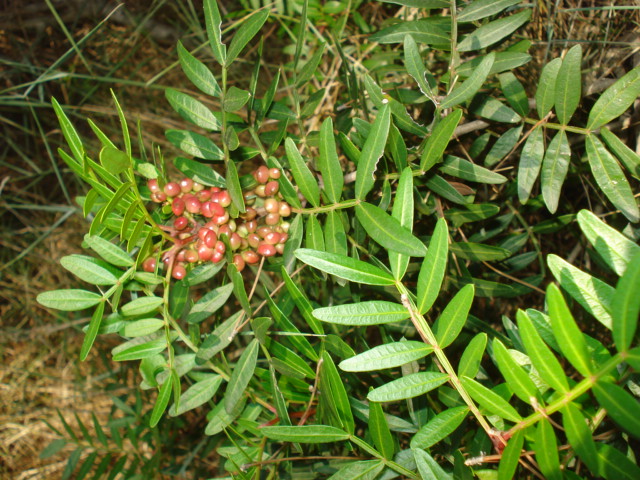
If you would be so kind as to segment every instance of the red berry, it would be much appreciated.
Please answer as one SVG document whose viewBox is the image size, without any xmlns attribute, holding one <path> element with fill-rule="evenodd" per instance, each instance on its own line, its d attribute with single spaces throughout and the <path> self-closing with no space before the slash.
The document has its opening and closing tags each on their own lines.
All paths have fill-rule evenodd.
<svg viewBox="0 0 640 480">
<path fill-rule="evenodd" d="M 264 241 L 265 243 L 271 245 L 275 245 L 279 243 L 280 243 L 281 238 L 281 234 L 273 231 L 264 236 Z"/>
<path fill-rule="evenodd" d="M 213 222 L 217 225 L 221 225 L 226 224 L 229 220 L 229 215 L 226 211 L 223 215 L 219 216 L 213 217 Z"/>
<path fill-rule="evenodd" d="M 167 198 L 166 194 L 162 191 L 158 191 L 151 194 L 151 200 L 155 202 L 156 203 L 160 203 L 164 202 Z"/>
<path fill-rule="evenodd" d="M 192 186 L 192 191 L 194 192 L 198 192 L 202 191 L 205 187 L 201 184 L 197 182 L 194 182 Z"/>
<path fill-rule="evenodd" d="M 280 215 L 277 213 L 269 213 L 265 218 L 265 223 L 272 226 L 278 224 L 280 220 Z"/>
<path fill-rule="evenodd" d="M 254 220 L 250 220 L 252 221 L 247 221 L 245 224 L 246 227 L 248 232 L 251 233 L 255 232 L 257 228 L 257 222 Z"/>
<path fill-rule="evenodd" d="M 277 168 L 274 167 L 274 168 L 269 169 L 269 174 L 270 178 L 275 180 L 279 179 L 281 175 L 281 171 Z"/>
<path fill-rule="evenodd" d="M 185 210 L 186 206 L 184 201 L 183 199 L 179 197 L 175 197 L 172 202 L 172 211 L 174 215 L 179 216 L 183 214 Z"/>
<path fill-rule="evenodd" d="M 240 247 L 242 239 L 241 238 L 236 232 L 232 233 L 229 239 L 229 243 L 232 250 L 236 250 Z"/>
<path fill-rule="evenodd" d="M 224 258 L 224 254 L 218 251 L 214 251 L 211 261 L 214 263 L 218 263 L 219 262 Z"/>
<path fill-rule="evenodd" d="M 194 183 L 192 179 L 188 178 L 183 178 L 179 183 L 182 193 L 186 193 L 191 191 Z"/>
<path fill-rule="evenodd" d="M 147 185 L 149 189 L 152 193 L 156 193 L 161 191 L 161 189 L 158 183 L 157 179 L 149 179 L 147 183 Z"/>
<path fill-rule="evenodd" d="M 231 205 L 232 202 L 231 197 L 228 191 L 227 190 L 223 190 L 219 192 L 218 202 L 221 206 L 225 208 Z"/>
<path fill-rule="evenodd" d="M 197 253 L 200 261 L 206 261 L 210 260 L 213 256 L 214 252 L 213 248 L 211 248 L 206 245 L 201 245 L 198 249 Z"/>
<path fill-rule="evenodd" d="M 257 252 L 258 254 L 263 256 L 268 257 L 275 255 L 277 251 L 274 245 L 271 245 L 264 243 L 258 247 Z"/>
<path fill-rule="evenodd" d="M 280 202 L 279 208 L 278 212 L 281 217 L 287 217 L 291 215 L 291 209 L 290 205 L 286 202 Z"/>
<path fill-rule="evenodd" d="M 157 265 L 157 259 L 153 257 L 149 257 L 143 261 L 142 266 L 142 267 L 145 272 L 149 272 L 151 273 L 155 272 Z"/>
<path fill-rule="evenodd" d="M 224 242 L 219 240 L 218 240 L 215 245 L 214 247 L 216 252 L 223 254 L 226 252 L 226 246 Z"/>
<path fill-rule="evenodd" d="M 199 200 L 195 197 L 190 197 L 185 201 L 186 203 L 186 207 L 187 211 L 194 214 L 199 213 L 200 213 L 201 204 Z"/>
<path fill-rule="evenodd" d="M 269 182 L 268 182 L 265 187 L 265 194 L 268 196 L 272 196 L 276 194 L 278 192 L 279 188 L 279 184 L 277 181 L 273 180 Z"/>
<path fill-rule="evenodd" d="M 186 276 L 187 272 L 185 267 L 181 264 L 176 264 L 178 265 L 174 265 L 172 272 L 172 277 L 177 280 L 181 280 L 182 279 Z"/>
<path fill-rule="evenodd" d="M 273 231 L 273 229 L 269 226 L 260 226 L 256 231 L 256 232 L 260 238 L 264 238 L 267 234 Z"/>
<path fill-rule="evenodd" d="M 250 233 L 247 237 L 247 241 L 249 245 L 253 248 L 257 248 L 259 245 L 261 240 L 259 236 L 258 235 L 254 233 Z"/>
<path fill-rule="evenodd" d="M 174 221 L 174 228 L 179 231 L 183 231 L 187 227 L 189 223 L 187 218 L 183 216 L 178 216 Z"/>
<path fill-rule="evenodd" d="M 200 212 L 204 217 L 209 218 L 213 218 L 214 214 L 211 207 L 213 205 L 217 205 L 210 201 L 206 201 L 200 205 Z"/>
<path fill-rule="evenodd" d="M 255 251 L 251 250 L 246 250 L 241 253 L 241 254 L 244 261 L 248 264 L 254 264 L 258 263 L 259 259 L 258 255 Z"/>
<path fill-rule="evenodd" d="M 204 237 L 204 242 L 207 247 L 212 248 L 213 248 L 218 240 L 215 232 L 209 229 Z"/>
<path fill-rule="evenodd" d="M 241 215 L 241 218 L 245 220 L 245 221 L 249 221 L 253 220 L 257 216 L 257 212 L 254 208 L 250 207 L 247 207 L 245 213 Z"/>
<path fill-rule="evenodd" d="M 184 262 L 185 260 L 185 256 L 186 252 L 183 248 L 182 250 L 180 250 L 176 256 L 176 260 L 179 262 Z"/>
<path fill-rule="evenodd" d="M 270 174 L 269 170 L 266 166 L 262 165 L 254 172 L 254 177 L 258 183 L 262 184 L 266 184 L 268 182 Z"/>
<path fill-rule="evenodd" d="M 288 234 L 286 233 L 280 233 L 280 241 L 277 243 L 282 244 L 284 244 L 286 242 L 288 238 Z"/>
<path fill-rule="evenodd" d="M 238 271 L 239 272 L 240 272 L 244 269 L 245 265 L 245 261 L 241 255 L 239 254 L 235 254 L 233 258 L 233 263 L 236 267 Z"/>
<path fill-rule="evenodd" d="M 190 263 L 194 263 L 198 261 L 199 257 L 198 252 L 190 249 L 185 252 L 185 260 Z"/>
<path fill-rule="evenodd" d="M 179 185 L 177 183 L 173 182 L 168 182 L 164 187 L 164 191 L 167 195 L 169 197 L 174 197 L 181 193 L 181 189 Z"/>
</svg>

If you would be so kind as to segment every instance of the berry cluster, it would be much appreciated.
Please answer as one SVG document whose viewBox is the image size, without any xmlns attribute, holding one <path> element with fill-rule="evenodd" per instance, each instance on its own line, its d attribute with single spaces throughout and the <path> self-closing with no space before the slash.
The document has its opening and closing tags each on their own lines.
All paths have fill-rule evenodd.
<svg viewBox="0 0 640 480">
<path fill-rule="evenodd" d="M 208 188 L 186 177 L 179 182 L 168 182 L 162 188 L 156 179 L 149 180 L 148 184 L 153 202 L 165 204 L 175 216 L 171 224 L 164 227 L 175 240 L 175 245 L 163 254 L 162 261 L 165 266 L 173 263 L 172 276 L 176 279 L 183 279 L 187 272 L 186 265 L 210 261 L 214 263 L 221 262 L 229 248 L 233 252 L 232 260 L 239 272 L 243 270 L 246 264 L 257 264 L 261 257 L 269 257 L 283 253 L 285 243 L 288 238 L 289 223 L 285 219 L 291 215 L 291 207 L 280 195 L 278 181 L 282 172 L 278 169 L 261 166 L 252 173 L 258 185 L 243 192 L 246 211 L 237 218 L 230 218 L 228 207 L 232 202 L 229 191 L 215 187 Z M 144 271 L 153 272 L 157 269 L 157 257 L 151 256 L 142 263 Z"/>
</svg>

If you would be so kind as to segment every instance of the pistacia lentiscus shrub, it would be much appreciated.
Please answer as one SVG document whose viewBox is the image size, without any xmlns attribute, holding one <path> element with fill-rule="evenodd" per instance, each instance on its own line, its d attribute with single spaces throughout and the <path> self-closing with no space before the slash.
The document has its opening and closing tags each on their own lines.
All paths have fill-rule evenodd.
<svg viewBox="0 0 640 480">
<path fill-rule="evenodd" d="M 60 151 L 61 159 L 91 187 L 79 203 L 91 224 L 84 243 L 98 256 L 70 255 L 61 264 L 93 289 L 54 290 L 39 295 L 41 305 L 65 311 L 93 310 L 80 356 L 84 360 L 98 335 L 117 335 L 123 340 L 111 353 L 114 361 L 139 362 L 140 389 L 158 391 L 139 410 L 150 427 L 166 431 L 177 424 L 163 417 L 185 416 L 207 440 L 207 453 L 222 458 L 217 474 L 235 478 L 428 479 L 589 478 L 640 479 L 636 457 L 640 435 L 638 322 L 640 273 L 637 190 L 640 159 L 614 132 L 640 92 L 640 67 L 613 82 L 597 99 L 581 99 L 582 48 L 578 44 L 543 66 L 540 77 L 522 85 L 518 68 L 529 63 L 531 42 L 518 39 L 519 29 L 529 21 L 534 6 L 517 0 L 395 0 L 375 5 L 383 12 L 401 11 L 372 33 L 360 13 L 361 1 L 268 3 L 241 2 L 245 8 L 225 29 L 215 0 L 203 2 L 208 43 L 198 59 L 180 42 L 177 51 L 184 74 L 200 92 L 166 89 L 167 101 L 194 130 L 167 130 L 167 139 L 187 156 L 175 156 L 170 173 L 158 152 L 150 160 L 141 143 L 134 154 L 125 114 L 116 101 L 123 133 L 121 148 L 89 122 L 103 147 L 97 156 L 88 151 L 58 102 L 52 101 L 71 152 Z M 241 66 L 237 61 L 266 22 L 283 27 L 282 35 L 292 37 L 291 62 L 276 70 L 263 61 L 266 47 L 260 38 Z M 591 263 L 591 274 L 554 254 L 545 238 L 583 238 Z M 153 456 L 154 462 L 189 468 L 201 445 L 198 438 L 181 459 Z M 138 470 L 122 451 L 119 467 L 149 477 L 144 461 Z M 254 62 L 245 85 L 228 80 L 249 62 Z M 528 309 L 521 295 L 544 294 L 544 306 Z M 587 196 L 597 199 L 599 215 L 583 208 Z M 514 312 L 515 320 L 494 318 L 496 311 Z M 85 462 L 82 472 L 101 471 Z M 91 463 L 105 457 L 97 449 Z"/>
</svg>

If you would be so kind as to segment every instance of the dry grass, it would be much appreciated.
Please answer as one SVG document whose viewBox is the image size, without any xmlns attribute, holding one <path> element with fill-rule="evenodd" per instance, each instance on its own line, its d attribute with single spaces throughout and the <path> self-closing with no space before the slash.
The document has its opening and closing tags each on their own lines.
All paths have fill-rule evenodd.
<svg viewBox="0 0 640 480">
<path fill-rule="evenodd" d="M 89 74 L 120 78 L 126 82 L 105 81 L 98 84 L 78 77 L 44 83 L 27 98 L 37 113 L 29 112 L 27 103 L 0 110 L 0 125 L 6 140 L 0 151 L 0 260 L 6 265 L 27 249 L 28 253 L 0 273 L 0 479 L 30 480 L 60 478 L 70 449 L 45 460 L 38 458 L 44 446 L 57 437 L 43 421 L 61 429 L 57 411 L 73 426 L 75 413 L 89 426 L 92 412 L 104 423 L 112 412 L 112 402 L 105 390 L 106 381 L 113 381 L 119 367 L 106 363 L 96 351 L 110 348 L 102 339 L 84 364 L 77 361 L 83 335 L 81 328 L 88 320 L 70 315 L 55 316 L 37 305 L 34 297 L 43 290 L 72 286 L 72 278 L 57 262 L 64 255 L 78 252 L 86 224 L 77 214 L 43 211 L 40 206 L 67 205 L 63 184 L 71 197 L 82 190 L 63 170 L 58 179 L 52 166 L 61 164 L 52 154 L 61 140 L 55 117 L 45 104 L 53 93 L 66 104 L 79 104 L 77 115 L 93 117 L 118 139 L 117 121 L 108 94 L 108 87 L 117 87 L 120 100 L 132 118 L 140 118 L 145 130 L 145 138 L 170 150 L 163 136 L 164 129 L 178 126 L 159 89 L 143 88 L 144 83 L 174 62 L 174 41 L 189 34 L 168 20 L 173 12 L 168 6 L 148 23 L 152 35 L 147 37 L 128 18 L 141 19 L 152 2 L 139 2 L 136 9 L 121 9 L 117 16 L 83 47 L 83 59 L 72 55 L 62 69 L 77 75 Z M 563 1 L 564 8 L 592 8 L 585 11 L 556 11 L 552 1 L 540 0 L 533 20 L 526 33 L 535 42 L 536 61 L 527 67 L 527 78 L 537 78 L 539 66 L 576 40 L 585 42 L 585 57 L 589 63 L 588 84 L 595 83 L 601 78 L 618 77 L 638 61 L 639 39 L 636 26 L 640 18 L 637 10 L 619 13 L 593 8 L 623 2 Z M 69 43 L 45 2 L 5 2 L 3 19 L 0 23 L 0 54 L 11 61 L 0 65 L 0 90 L 33 80 L 69 48 Z M 53 3 L 76 42 L 104 17 L 104 13 L 78 8 L 88 2 Z M 157 81 L 165 85 L 184 86 L 182 75 L 175 68 Z M 335 71 L 336 64 L 323 66 L 324 71 Z M 64 220 L 56 229 L 50 227 L 60 220 Z"/>
</svg>

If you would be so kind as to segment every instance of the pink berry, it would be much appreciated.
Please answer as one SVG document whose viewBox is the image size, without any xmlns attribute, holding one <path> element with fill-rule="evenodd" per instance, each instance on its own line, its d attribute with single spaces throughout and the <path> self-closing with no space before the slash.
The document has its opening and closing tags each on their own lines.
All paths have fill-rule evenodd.
<svg viewBox="0 0 640 480">
<path fill-rule="evenodd" d="M 284 253 L 285 246 L 284 243 L 280 243 L 276 245 L 275 244 L 276 252 L 281 255 Z"/>
<path fill-rule="evenodd" d="M 195 214 L 200 213 L 201 204 L 199 200 L 195 197 L 191 197 L 186 200 L 186 210 L 191 213 Z"/>
<path fill-rule="evenodd" d="M 272 226 L 278 224 L 280 220 L 280 215 L 277 213 L 269 213 L 265 218 L 265 223 Z"/>
<path fill-rule="evenodd" d="M 259 245 L 261 241 L 260 237 L 256 234 L 254 233 L 250 233 L 247 237 L 247 241 L 249 245 L 253 248 L 257 248 Z"/>
<path fill-rule="evenodd" d="M 258 254 L 263 256 L 268 257 L 275 255 L 277 251 L 274 245 L 271 245 L 264 243 L 258 247 L 257 252 Z"/>
<path fill-rule="evenodd" d="M 240 247 L 241 243 L 241 238 L 236 232 L 232 233 L 229 239 L 229 243 L 232 250 L 234 251 L 238 249 Z"/>
<path fill-rule="evenodd" d="M 272 232 L 274 230 L 269 226 L 260 226 L 256 231 L 256 232 L 260 238 L 264 238 L 267 234 Z"/>
<path fill-rule="evenodd" d="M 185 252 L 185 260 L 190 263 L 194 263 L 198 261 L 199 257 L 198 252 L 190 249 Z"/>
<path fill-rule="evenodd" d="M 228 191 L 227 190 L 223 190 L 219 192 L 218 198 L 218 202 L 221 206 L 225 208 L 231 205 L 232 200 L 230 195 Z"/>
<path fill-rule="evenodd" d="M 174 182 L 170 182 L 165 185 L 163 190 L 167 195 L 169 197 L 174 197 L 181 193 L 181 189 L 179 185 Z"/>
<path fill-rule="evenodd" d="M 219 240 L 218 240 L 215 245 L 215 251 L 220 253 L 223 254 L 226 252 L 226 246 L 224 242 Z"/>
<path fill-rule="evenodd" d="M 281 217 L 287 217 L 291 215 L 291 209 L 290 205 L 286 202 L 280 202 L 279 208 L 278 212 Z"/>
<path fill-rule="evenodd" d="M 143 271 L 151 273 L 155 272 L 157 266 L 157 262 L 156 258 L 152 257 L 149 257 L 143 261 L 142 265 Z"/>
<path fill-rule="evenodd" d="M 233 258 L 233 263 L 236 267 L 239 273 L 240 272 L 245 268 L 245 261 L 243 258 L 240 254 L 235 254 Z"/>
<path fill-rule="evenodd" d="M 267 198 L 264 202 L 264 209 L 269 213 L 275 213 L 279 212 L 280 204 L 280 202 L 274 198 Z"/>
<path fill-rule="evenodd" d="M 174 215 L 179 216 L 183 214 L 185 210 L 186 206 L 184 201 L 183 199 L 179 197 L 175 197 L 172 202 L 172 211 Z"/>
<path fill-rule="evenodd" d="M 174 228 L 179 231 L 183 231 L 187 227 L 189 223 L 187 218 L 183 216 L 178 216 L 174 221 Z"/>
<path fill-rule="evenodd" d="M 241 254 L 244 261 L 248 264 L 254 264 L 258 263 L 259 259 L 258 255 L 255 251 L 251 250 L 246 250 L 241 253 Z"/>
<path fill-rule="evenodd" d="M 188 178 L 183 178 L 179 183 L 182 193 L 186 193 L 191 191 L 194 183 L 192 179 Z"/>
<path fill-rule="evenodd" d="M 268 182 L 269 178 L 269 170 L 266 166 L 262 165 L 254 172 L 254 177 L 258 183 L 262 184 L 266 184 Z"/>
<path fill-rule="evenodd" d="M 204 237 L 204 242 L 207 247 L 212 248 L 214 247 L 218 240 L 217 236 L 215 232 L 209 229 Z"/>
<path fill-rule="evenodd" d="M 254 191 L 257 196 L 263 198 L 266 196 L 265 189 L 266 191 L 266 189 L 265 185 L 258 185 L 255 189 Z"/>
<path fill-rule="evenodd" d="M 172 272 L 172 277 L 177 280 L 179 280 L 183 279 L 186 275 L 187 274 L 186 269 L 183 264 L 176 264 L 178 265 L 174 265 Z"/>
<path fill-rule="evenodd" d="M 269 174 L 270 178 L 275 180 L 279 179 L 281 175 L 281 171 L 277 168 L 272 168 L 270 169 L 269 170 Z"/>
<path fill-rule="evenodd" d="M 200 261 L 206 261 L 210 260 L 213 256 L 214 252 L 214 250 L 206 245 L 202 245 L 198 248 L 197 253 Z"/>
<path fill-rule="evenodd" d="M 183 249 L 181 250 L 180 250 L 176 256 L 176 260 L 179 262 L 184 262 L 185 260 L 186 251 Z"/>
<path fill-rule="evenodd" d="M 157 179 L 152 179 L 148 180 L 147 185 L 149 189 L 152 193 L 156 193 L 161 191 L 161 189 L 158 183 Z"/>
<path fill-rule="evenodd" d="M 192 186 L 192 191 L 197 193 L 198 192 L 202 191 L 205 187 L 201 184 L 197 182 L 194 182 Z"/>
<path fill-rule="evenodd" d="M 250 220 L 252 221 L 247 221 L 245 224 L 246 227 L 248 232 L 251 233 L 255 232 L 257 228 L 257 222 L 254 220 Z"/>
<path fill-rule="evenodd" d="M 229 214 L 226 212 L 225 211 L 224 215 L 213 217 L 213 219 L 214 223 L 218 225 L 222 225 L 227 223 L 229 219 Z"/>
<path fill-rule="evenodd" d="M 273 180 L 273 181 L 268 182 L 265 187 L 265 195 L 268 196 L 272 196 L 276 194 L 278 192 L 279 188 L 279 184 L 277 181 Z"/>
<path fill-rule="evenodd" d="M 224 258 L 224 254 L 218 251 L 214 251 L 211 261 L 214 263 L 218 263 Z"/>
<path fill-rule="evenodd" d="M 164 202 L 167 198 L 166 194 L 164 192 L 160 191 L 159 192 L 155 192 L 151 194 L 151 200 L 155 202 L 156 203 L 160 203 Z"/>
<path fill-rule="evenodd" d="M 200 205 L 200 212 L 204 217 L 209 218 L 213 218 L 214 214 L 211 207 L 213 205 L 217 205 L 210 201 L 206 201 Z"/>
<path fill-rule="evenodd" d="M 281 238 L 281 234 L 277 232 L 271 232 L 265 235 L 264 240 L 265 243 L 271 245 L 275 245 L 279 243 L 280 243 Z"/>
</svg>

